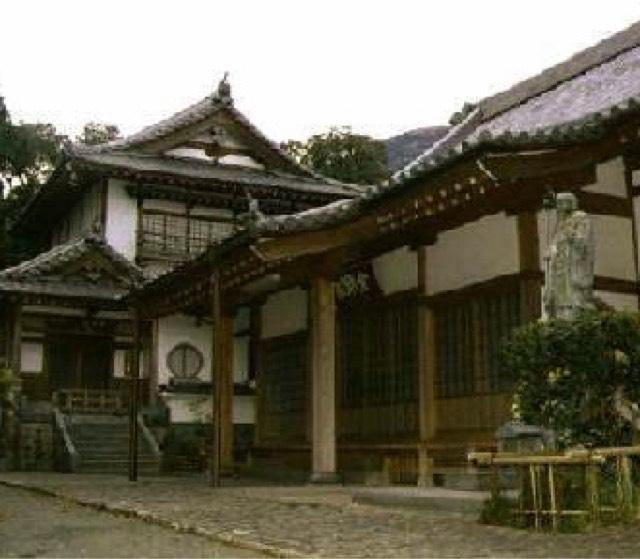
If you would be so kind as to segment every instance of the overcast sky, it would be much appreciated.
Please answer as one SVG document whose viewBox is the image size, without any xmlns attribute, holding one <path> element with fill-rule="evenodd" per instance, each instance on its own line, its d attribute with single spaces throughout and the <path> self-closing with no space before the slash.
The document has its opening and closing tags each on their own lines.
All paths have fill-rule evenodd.
<svg viewBox="0 0 640 559">
<path fill-rule="evenodd" d="M 640 19 L 639 0 L 538 0 L 527 2 L 511 0 L 373 1 L 326 0 L 120 1 L 57 1 L 0 0 L 2 28 L 0 35 L 0 90 L 15 120 L 52 122 L 59 130 L 74 136 L 88 120 L 115 123 L 127 134 L 160 119 L 209 94 L 225 71 L 230 72 L 236 105 L 269 136 L 276 140 L 306 137 L 334 125 L 350 125 L 357 131 L 381 138 L 421 126 L 444 123 L 462 104 L 495 93 L 557 62 Z"/>
</svg>

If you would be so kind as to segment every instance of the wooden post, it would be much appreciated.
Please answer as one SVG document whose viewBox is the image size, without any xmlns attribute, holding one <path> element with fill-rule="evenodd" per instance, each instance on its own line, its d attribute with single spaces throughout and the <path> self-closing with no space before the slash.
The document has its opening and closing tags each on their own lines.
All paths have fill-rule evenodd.
<svg viewBox="0 0 640 559">
<path fill-rule="evenodd" d="M 310 292 L 311 326 L 311 365 L 312 387 L 312 468 L 311 483 L 332 483 L 337 481 L 336 464 L 335 353 L 335 331 L 336 327 L 335 290 L 331 280 L 317 275 L 312 279 Z"/>
<path fill-rule="evenodd" d="M 221 452 L 220 437 L 220 376 L 217 372 L 220 347 L 221 345 L 218 340 L 222 313 L 221 305 L 219 271 L 214 269 L 211 280 L 211 309 L 213 321 L 212 348 L 211 373 L 212 395 L 211 454 L 209 462 L 210 474 L 210 485 L 217 488 L 220 484 L 220 456 Z"/>
<path fill-rule="evenodd" d="M 140 364 L 141 338 L 141 334 L 140 315 L 138 309 L 134 307 L 133 312 L 133 353 L 131 363 L 130 386 L 129 417 L 129 481 L 137 481 L 138 473 L 138 428 L 137 424 L 138 406 L 138 384 Z"/>
<path fill-rule="evenodd" d="M 595 463 L 590 456 L 585 467 L 586 471 L 586 494 L 587 506 L 593 529 L 598 526 L 600 522 L 600 506 L 599 483 L 599 464 Z"/>
<path fill-rule="evenodd" d="M 149 363 L 148 367 L 149 377 L 149 404 L 152 405 L 156 404 L 158 397 L 159 364 L 158 360 L 159 352 L 159 323 L 156 318 L 151 324 L 151 346 L 148 353 L 149 357 Z"/>
<path fill-rule="evenodd" d="M 429 456 L 427 443 L 435 437 L 437 425 L 437 416 L 435 386 L 436 371 L 435 320 L 433 309 L 424 300 L 420 300 L 417 311 L 418 345 L 419 433 L 418 468 L 418 486 L 433 486 L 433 459 Z M 417 251 L 418 277 L 418 296 L 423 299 L 428 295 L 427 278 L 427 246 L 420 246 Z"/>
<path fill-rule="evenodd" d="M 556 496 L 555 471 L 554 464 L 547 464 L 548 471 L 549 493 L 550 511 L 552 522 L 553 531 L 557 531 L 559 527 L 559 513 Z"/>
<path fill-rule="evenodd" d="M 214 329 L 219 330 L 217 337 L 219 347 L 217 352 L 216 369 L 218 371 L 220 396 L 220 426 L 219 430 L 220 436 L 220 473 L 224 475 L 231 475 L 233 471 L 233 396 L 234 380 L 233 376 L 234 322 L 234 317 L 223 312 L 218 323 L 214 324 Z"/>
<path fill-rule="evenodd" d="M 540 270 L 540 247 L 538 231 L 537 216 L 535 212 L 531 211 L 517 215 L 519 258 L 519 268 L 522 275 L 521 284 L 521 317 L 523 322 L 528 322 L 538 319 L 541 315 L 541 282 L 539 278 Z"/>
<path fill-rule="evenodd" d="M 20 299 L 13 304 L 13 324 L 11 330 L 11 340 L 10 345 L 11 349 L 10 358 L 10 366 L 14 374 L 17 378 L 21 373 L 21 354 L 22 332 L 22 304 Z"/>
<path fill-rule="evenodd" d="M 617 485 L 618 491 L 618 506 L 620 516 L 624 519 L 631 519 L 633 515 L 633 485 L 631 471 L 631 458 L 628 456 L 617 456 L 617 469 L 618 481 Z"/>
</svg>

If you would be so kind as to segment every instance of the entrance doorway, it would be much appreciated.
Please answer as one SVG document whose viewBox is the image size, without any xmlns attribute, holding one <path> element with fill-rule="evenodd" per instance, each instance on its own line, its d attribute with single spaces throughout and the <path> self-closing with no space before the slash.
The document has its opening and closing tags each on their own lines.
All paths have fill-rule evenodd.
<svg viewBox="0 0 640 559">
<path fill-rule="evenodd" d="M 110 338 L 91 336 L 50 337 L 48 345 L 48 364 L 50 388 L 52 391 L 77 388 L 104 390 L 108 389 L 110 384 L 112 363 L 112 343 Z"/>
</svg>

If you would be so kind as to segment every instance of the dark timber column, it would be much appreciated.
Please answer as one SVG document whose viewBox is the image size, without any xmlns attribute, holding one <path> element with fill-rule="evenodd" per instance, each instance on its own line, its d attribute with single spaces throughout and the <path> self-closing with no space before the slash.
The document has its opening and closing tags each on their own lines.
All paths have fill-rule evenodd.
<svg viewBox="0 0 640 559">
<path fill-rule="evenodd" d="M 19 299 L 14 302 L 12 309 L 12 322 L 10 348 L 10 367 L 15 375 L 20 375 L 21 371 L 21 351 L 22 329 L 22 303 Z"/>
<path fill-rule="evenodd" d="M 213 273 L 211 287 L 211 297 L 213 324 L 212 362 L 212 416 L 213 420 L 212 439 L 212 454 L 210 464 L 210 481 L 212 486 L 219 486 L 221 473 L 230 474 L 233 469 L 233 420 L 232 416 L 233 408 L 233 317 L 225 314 L 222 309 L 221 292 L 219 280 L 219 273 L 216 269 Z"/>
<path fill-rule="evenodd" d="M 314 277 L 311 282 L 310 299 L 311 323 L 311 366 L 312 388 L 312 468 L 311 483 L 331 483 L 337 481 L 336 468 L 335 352 L 336 315 L 334 286 L 330 279 L 322 277 Z"/>
<path fill-rule="evenodd" d="M 137 422 L 139 391 L 140 364 L 141 342 L 141 324 L 139 310 L 133 309 L 133 353 L 131 363 L 130 388 L 129 415 L 129 481 L 137 481 L 138 473 L 138 427 Z"/>
<path fill-rule="evenodd" d="M 233 341 L 234 321 L 233 316 L 223 313 L 220 318 L 219 324 L 214 324 L 214 328 L 218 329 L 219 351 L 218 349 L 219 360 L 216 368 L 219 372 L 220 404 L 220 470 L 222 475 L 230 475 L 233 471 L 233 351 Z"/>
<path fill-rule="evenodd" d="M 528 322 L 538 319 L 541 315 L 541 292 L 540 251 L 537 220 L 537 215 L 534 210 L 517 215 L 519 254 L 519 264 L 521 276 L 520 286 L 521 304 L 521 322 Z"/>
<path fill-rule="evenodd" d="M 437 426 L 437 415 L 435 391 L 436 367 L 435 328 L 435 321 L 433 309 L 427 304 L 426 299 L 428 294 L 427 281 L 427 246 L 420 246 L 417 251 L 418 267 L 418 295 L 420 299 L 417 324 L 418 330 L 418 378 L 419 400 L 419 438 L 418 467 L 418 486 L 431 486 L 433 482 L 433 459 L 428 455 L 427 443 L 434 438 Z"/>
<path fill-rule="evenodd" d="M 219 325 L 222 314 L 221 307 L 219 277 L 219 273 L 215 270 L 211 279 L 211 298 L 213 325 L 212 336 L 212 352 L 211 371 L 212 393 L 212 408 L 211 455 L 209 464 L 210 468 L 210 484 L 215 487 L 220 486 L 220 435 L 219 431 L 220 419 L 220 390 L 219 381 L 220 375 L 217 374 L 219 356 L 220 344 L 218 339 Z"/>
</svg>

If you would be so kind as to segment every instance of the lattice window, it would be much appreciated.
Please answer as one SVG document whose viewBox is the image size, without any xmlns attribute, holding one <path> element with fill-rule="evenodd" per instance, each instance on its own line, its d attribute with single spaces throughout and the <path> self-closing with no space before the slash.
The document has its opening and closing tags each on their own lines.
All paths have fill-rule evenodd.
<svg viewBox="0 0 640 559">
<path fill-rule="evenodd" d="M 212 243 L 218 240 L 230 232 L 232 225 L 226 222 L 211 221 L 191 218 L 189 222 L 189 252 L 193 254 L 197 254 L 203 251 Z"/>
<path fill-rule="evenodd" d="M 370 305 L 342 308 L 340 316 L 340 359 L 343 405 L 347 407 L 356 407 L 364 405 L 392 404 L 417 400 L 417 315 L 415 302 L 403 301 L 394 304 Z"/>
<path fill-rule="evenodd" d="M 142 243 L 144 248 L 156 253 L 179 254 L 198 254 L 203 251 L 213 242 L 219 239 L 231 230 L 232 224 L 228 222 L 223 222 L 200 218 L 189 218 L 185 215 L 177 215 L 144 211 L 142 219 Z"/>
<path fill-rule="evenodd" d="M 261 351 L 261 375 L 259 380 L 263 397 L 263 424 L 267 435 L 281 439 L 303 439 L 306 434 L 305 419 L 307 403 L 307 365 L 306 334 L 300 334 L 263 341 Z"/>
<path fill-rule="evenodd" d="M 501 391 L 507 389 L 508 383 L 499 372 L 499 356 L 502 342 L 512 329 L 521 323 L 520 299 L 518 285 L 512 288 L 497 292 L 472 295 L 460 300 L 442 305 L 436 312 L 437 333 L 436 337 L 438 380 L 438 396 L 443 397 L 456 397 L 470 395 L 476 393 Z"/>
</svg>

